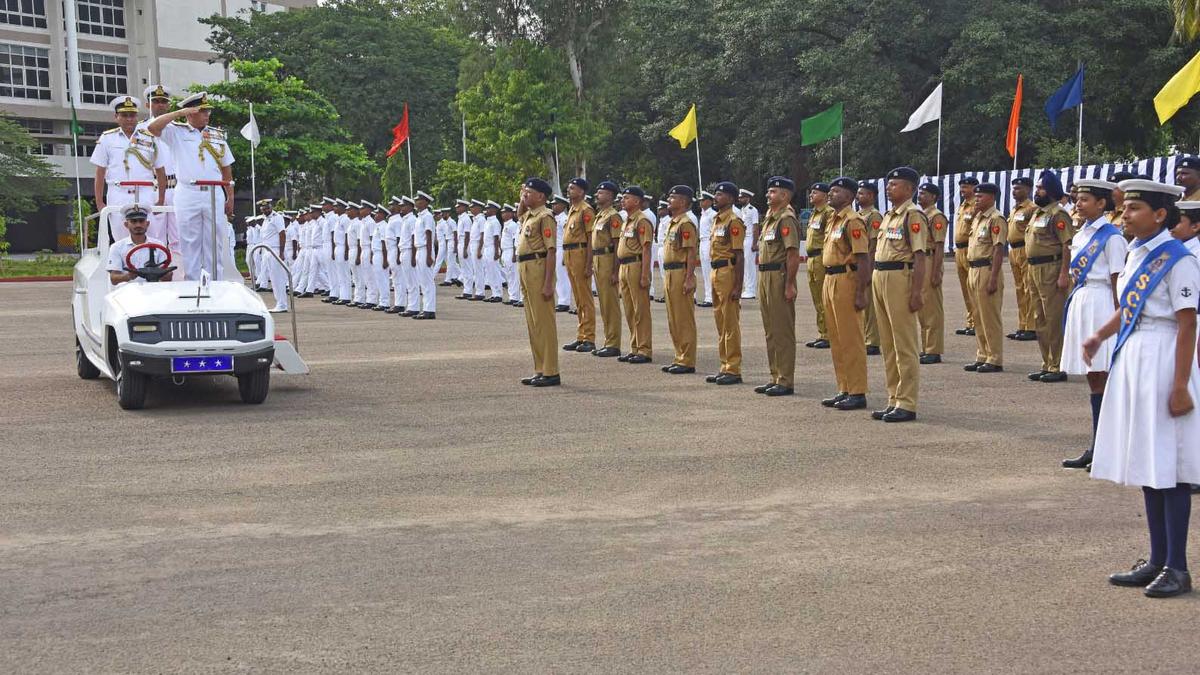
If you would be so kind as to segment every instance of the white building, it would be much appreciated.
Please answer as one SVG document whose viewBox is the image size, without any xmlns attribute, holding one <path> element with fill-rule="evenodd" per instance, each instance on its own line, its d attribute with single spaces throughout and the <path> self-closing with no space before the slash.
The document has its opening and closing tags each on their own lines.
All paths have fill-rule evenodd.
<svg viewBox="0 0 1200 675">
<path fill-rule="evenodd" d="M 316 0 L 157 0 L 76 0 L 81 99 L 75 110 L 84 133 L 79 140 L 78 171 L 71 147 L 63 4 L 52 0 L 0 0 L 0 107 L 29 130 L 39 143 L 36 151 L 45 156 L 73 183 L 78 172 L 85 194 L 92 195 L 93 167 L 86 161 L 100 133 L 115 126 L 108 101 L 121 93 L 140 97 L 146 85 L 162 83 L 178 92 L 192 84 L 219 81 L 230 77 L 222 63 L 210 63 L 216 56 L 206 41 L 211 29 L 198 20 L 215 14 L 231 16 L 252 10 L 273 12 L 316 5 Z M 66 231 L 67 207 L 48 207 L 21 225 L 9 224 L 9 238 L 13 252 L 46 249 L 58 250 Z"/>
</svg>

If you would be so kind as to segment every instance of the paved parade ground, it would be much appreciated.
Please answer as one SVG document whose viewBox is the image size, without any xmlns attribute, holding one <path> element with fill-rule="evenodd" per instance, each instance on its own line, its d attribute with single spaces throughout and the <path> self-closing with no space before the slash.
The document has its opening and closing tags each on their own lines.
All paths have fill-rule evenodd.
<svg viewBox="0 0 1200 675">
<path fill-rule="evenodd" d="M 1091 424 L 1085 384 L 1030 384 L 1024 376 L 1039 363 L 1036 343 L 1005 342 L 1005 374 L 966 374 L 960 365 L 974 359 L 975 339 L 948 335 L 946 364 L 922 367 L 919 422 L 892 426 L 818 405 L 833 389 L 829 351 L 798 349 L 796 396 L 768 399 L 750 390 L 767 379 L 761 320 L 753 300 L 743 304 L 746 385 L 722 388 L 658 371 L 671 354 L 663 305 L 654 304 L 654 365 L 629 365 L 577 354 L 562 354 L 563 387 L 536 390 L 517 383 L 532 367 L 522 312 L 506 306 L 458 301 L 443 287 L 435 323 L 299 300 L 300 350 L 313 368 L 310 377 L 276 377 L 265 405 L 242 406 L 232 379 L 154 386 L 144 411 L 120 411 L 110 382 L 78 380 L 73 364 L 69 283 L 0 283 L 0 672 L 108 672 L 825 671 L 1086 672 L 1190 670 L 1200 657 L 1200 594 L 1157 602 L 1105 579 L 1148 553 L 1140 491 L 1093 481 L 1058 464 L 1086 447 Z M 698 309 L 701 373 L 717 366 L 711 310 Z M 961 323 L 961 301 L 951 265 L 947 265 L 947 332 Z M 797 336 L 802 343 L 815 337 L 812 307 L 802 283 Z M 870 356 L 870 403 L 884 406 L 882 360 Z M 1015 302 L 1006 264 L 1006 330 L 1015 326 Z M 573 339 L 575 316 L 558 314 L 560 343 Z"/>
</svg>

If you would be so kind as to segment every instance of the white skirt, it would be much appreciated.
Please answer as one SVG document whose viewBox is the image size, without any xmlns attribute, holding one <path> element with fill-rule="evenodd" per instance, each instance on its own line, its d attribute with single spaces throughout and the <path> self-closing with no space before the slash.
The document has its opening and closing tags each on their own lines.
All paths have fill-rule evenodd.
<svg viewBox="0 0 1200 675">
<path fill-rule="evenodd" d="M 1175 487 L 1179 483 L 1200 484 L 1200 413 L 1195 408 L 1185 416 L 1174 418 L 1168 412 L 1169 390 L 1174 376 L 1176 332 L 1173 322 L 1157 321 L 1151 327 L 1140 326 L 1126 342 L 1109 375 L 1097 430 L 1091 477 L 1121 484 L 1162 489 Z M 1193 355 L 1188 389 L 1194 402 L 1200 404 L 1200 370 Z"/>
<path fill-rule="evenodd" d="M 1113 350 L 1115 346 L 1115 337 L 1106 340 L 1101 346 L 1089 367 L 1084 361 L 1082 345 L 1085 340 L 1099 330 L 1115 313 L 1112 290 L 1107 284 L 1100 283 L 1094 284 L 1090 282 L 1072 296 L 1065 322 L 1064 340 L 1059 368 L 1070 375 L 1085 375 L 1090 372 L 1106 372 L 1110 370 Z"/>
</svg>

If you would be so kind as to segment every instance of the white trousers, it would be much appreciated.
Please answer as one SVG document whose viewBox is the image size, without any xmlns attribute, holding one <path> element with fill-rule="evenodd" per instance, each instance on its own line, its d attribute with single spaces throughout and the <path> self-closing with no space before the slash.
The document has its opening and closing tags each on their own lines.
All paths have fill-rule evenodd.
<svg viewBox="0 0 1200 675">
<path fill-rule="evenodd" d="M 187 279 L 199 279 L 201 269 L 207 270 L 213 279 L 222 279 L 224 249 L 216 250 L 216 264 L 213 270 L 214 242 L 218 248 L 227 245 L 226 241 L 228 224 L 224 213 L 225 199 L 224 189 L 210 188 L 213 192 L 185 187 L 177 190 L 175 195 L 176 219 L 179 232 L 184 271 Z M 215 194 L 216 242 L 213 241 L 213 222 L 214 210 L 212 198 Z"/>
<path fill-rule="evenodd" d="M 700 246 L 699 257 L 704 289 L 703 302 L 712 303 L 711 259 L 711 243 L 707 242 L 703 242 Z"/>
<path fill-rule="evenodd" d="M 572 294 L 569 276 L 565 267 L 564 258 L 560 247 L 556 252 L 556 285 L 555 292 L 557 305 L 569 306 L 573 304 Z"/>
<path fill-rule="evenodd" d="M 748 236 L 744 251 L 744 262 L 743 287 L 742 298 L 756 298 L 758 269 L 756 255 L 751 246 L 750 238 Z M 752 231 L 754 228 L 748 228 Z"/>
<path fill-rule="evenodd" d="M 383 265 L 384 259 L 382 252 L 376 252 L 374 259 L 373 268 L 375 276 L 377 293 L 374 303 L 378 306 L 389 307 L 391 303 L 391 294 L 389 269 L 385 269 Z"/>
<path fill-rule="evenodd" d="M 264 257 L 263 264 L 267 269 L 267 273 L 269 277 L 276 308 L 285 309 L 289 309 L 289 295 L 287 281 L 287 275 L 284 269 L 274 257 L 267 255 Z"/>
<path fill-rule="evenodd" d="M 443 244 L 444 258 L 445 256 L 446 271 L 444 279 L 448 281 L 459 279 L 460 271 L 459 259 L 454 250 L 454 245 L 453 240 L 446 240 Z"/>
<path fill-rule="evenodd" d="M 473 257 L 469 255 L 463 259 L 463 265 L 462 269 L 463 277 L 463 294 L 469 296 L 477 294 L 476 288 L 477 276 L 477 260 Z"/>
<path fill-rule="evenodd" d="M 407 291 L 403 275 L 403 271 L 398 260 L 398 252 L 395 250 L 389 250 L 389 274 L 391 278 L 392 286 L 392 306 L 397 307 L 405 307 L 405 303 L 407 299 Z"/>
<path fill-rule="evenodd" d="M 426 251 L 425 247 L 416 248 L 417 265 L 414 271 L 420 293 L 421 311 L 428 313 L 436 312 L 436 276 L 437 266 L 427 264 Z"/>
<path fill-rule="evenodd" d="M 513 249 L 502 249 L 501 262 L 501 269 L 507 284 L 508 299 L 514 301 L 522 301 L 522 295 L 517 264 L 513 262 L 513 257 L 514 253 Z"/>
</svg>

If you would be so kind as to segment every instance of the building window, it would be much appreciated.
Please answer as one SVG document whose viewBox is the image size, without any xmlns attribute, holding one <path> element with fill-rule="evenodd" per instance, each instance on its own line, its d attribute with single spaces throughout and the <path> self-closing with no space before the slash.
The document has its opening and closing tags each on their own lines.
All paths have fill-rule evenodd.
<svg viewBox="0 0 1200 675">
<path fill-rule="evenodd" d="M 79 134 L 82 137 L 90 136 L 94 137 L 98 137 L 115 126 L 110 123 L 79 122 L 80 129 Z"/>
<path fill-rule="evenodd" d="M 26 99 L 51 100 L 51 93 L 49 79 L 49 49 L 9 44 L 0 44 L 0 97 L 8 97 Z"/>
<path fill-rule="evenodd" d="M 128 94 L 127 58 L 115 55 L 79 52 L 79 65 L 81 80 L 81 102 L 87 103 L 107 105 L 113 97 Z"/>
<path fill-rule="evenodd" d="M 47 28 L 45 0 L 0 0 L 0 23 L 33 28 Z"/>
<path fill-rule="evenodd" d="M 262 12 L 266 13 L 267 9 L 267 3 L 259 0 L 251 0 L 250 4 L 253 11 Z"/>
<path fill-rule="evenodd" d="M 54 124 L 53 120 L 46 119 L 24 118 L 17 118 L 16 122 L 31 134 L 50 135 L 54 135 Z"/>
<path fill-rule="evenodd" d="M 41 143 L 36 143 L 30 147 L 29 154 L 34 155 L 51 156 L 55 155 L 55 144 L 48 142 L 39 142 Z"/>
<path fill-rule="evenodd" d="M 77 20 L 79 32 L 94 35 L 121 38 L 126 38 L 124 7 L 124 0 L 77 0 Z"/>
</svg>

